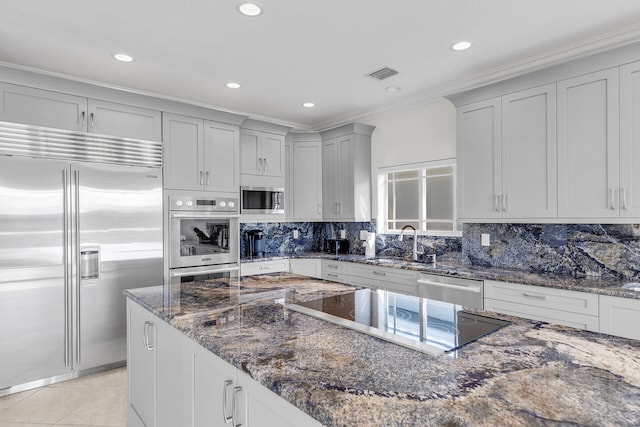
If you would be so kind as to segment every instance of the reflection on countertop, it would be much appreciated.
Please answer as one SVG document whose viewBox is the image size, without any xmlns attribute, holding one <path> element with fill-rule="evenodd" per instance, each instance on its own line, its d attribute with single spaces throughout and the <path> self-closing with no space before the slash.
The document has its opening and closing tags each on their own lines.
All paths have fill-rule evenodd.
<svg viewBox="0 0 640 427">
<path fill-rule="evenodd" d="M 640 342 L 563 327 L 490 314 L 513 323 L 458 350 L 456 357 L 427 355 L 289 310 L 283 303 L 309 300 L 352 291 L 354 287 L 283 273 L 246 277 L 235 283 L 214 280 L 182 285 L 175 306 L 164 305 L 162 287 L 128 290 L 128 296 L 260 383 L 327 426 L 383 426 L 544 425 L 548 423 L 574 425 L 640 425 Z"/>
<path fill-rule="evenodd" d="M 427 263 L 421 263 L 398 258 L 366 258 L 362 255 L 350 254 L 336 256 L 323 253 L 301 253 L 291 255 L 269 254 L 259 259 L 241 259 L 242 263 L 283 259 L 300 259 L 300 258 L 333 260 L 358 263 L 383 267 L 395 268 L 481 280 L 492 280 L 584 292 L 627 298 L 640 299 L 640 284 L 634 284 L 621 279 L 590 276 L 580 277 L 565 275 L 530 273 L 518 270 L 512 270 L 501 268 L 464 265 L 447 262 Z"/>
</svg>

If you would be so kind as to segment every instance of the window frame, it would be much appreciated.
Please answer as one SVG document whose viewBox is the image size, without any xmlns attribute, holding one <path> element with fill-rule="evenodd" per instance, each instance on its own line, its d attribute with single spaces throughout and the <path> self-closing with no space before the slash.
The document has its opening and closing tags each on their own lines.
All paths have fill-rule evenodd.
<svg viewBox="0 0 640 427">
<path fill-rule="evenodd" d="M 452 184 L 453 208 L 453 231 L 435 230 L 417 230 L 417 235 L 430 236 L 447 236 L 462 237 L 461 225 L 457 215 L 457 163 L 455 158 L 416 163 L 378 168 L 378 211 L 377 220 L 379 233 L 386 234 L 396 235 L 400 233 L 400 229 L 389 229 L 388 224 L 389 220 L 388 215 L 388 186 L 389 182 L 388 177 L 388 173 L 415 171 L 419 171 L 419 187 L 420 197 L 418 222 L 426 224 L 431 221 L 426 216 L 426 191 L 427 169 L 447 167 L 451 167 L 453 171 L 452 176 L 453 180 Z M 432 222 L 438 222 L 435 218 Z"/>
</svg>

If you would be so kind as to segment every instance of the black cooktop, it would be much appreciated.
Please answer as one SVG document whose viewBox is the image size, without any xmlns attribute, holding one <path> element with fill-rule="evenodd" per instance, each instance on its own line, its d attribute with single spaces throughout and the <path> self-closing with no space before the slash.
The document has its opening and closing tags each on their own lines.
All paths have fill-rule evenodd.
<svg viewBox="0 0 640 427">
<path fill-rule="evenodd" d="M 290 309 L 389 341 L 420 351 L 433 354 L 453 352 L 466 344 L 506 326 L 509 322 L 466 312 L 462 306 L 383 290 L 362 289 L 340 295 L 323 297 L 286 306 Z"/>
</svg>

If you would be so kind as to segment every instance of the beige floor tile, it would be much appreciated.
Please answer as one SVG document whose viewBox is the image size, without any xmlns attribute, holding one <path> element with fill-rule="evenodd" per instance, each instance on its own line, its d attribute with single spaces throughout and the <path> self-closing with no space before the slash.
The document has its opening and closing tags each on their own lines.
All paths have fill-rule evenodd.
<svg viewBox="0 0 640 427">
<path fill-rule="evenodd" d="M 0 397 L 0 411 L 4 410 L 12 406 L 36 392 L 39 389 L 33 389 L 22 392 Z M 0 417 L 0 423 L 2 420 Z"/>
<path fill-rule="evenodd" d="M 126 391 L 124 394 L 117 388 L 113 388 L 96 389 L 83 389 L 85 394 L 82 399 L 78 400 L 74 409 L 60 420 L 57 424 L 102 426 L 112 426 L 117 427 L 126 425 L 127 405 Z"/>
<path fill-rule="evenodd" d="M 77 407 L 80 402 L 84 401 L 87 393 L 83 390 L 67 389 L 60 389 L 48 387 L 44 387 L 12 406 L 0 412 L 0 420 L 7 422 L 26 422 L 46 424 L 55 424 Z"/>
<path fill-rule="evenodd" d="M 86 376 L 72 380 L 54 384 L 48 387 L 59 388 L 123 388 L 125 391 L 127 387 L 127 374 L 126 367 L 122 367 Z"/>
<path fill-rule="evenodd" d="M 47 423 L 45 424 L 22 423 L 4 422 L 0 420 L 0 427 L 53 427 L 52 425 Z M 73 427 L 77 427 L 79 426 L 75 426 Z"/>
</svg>

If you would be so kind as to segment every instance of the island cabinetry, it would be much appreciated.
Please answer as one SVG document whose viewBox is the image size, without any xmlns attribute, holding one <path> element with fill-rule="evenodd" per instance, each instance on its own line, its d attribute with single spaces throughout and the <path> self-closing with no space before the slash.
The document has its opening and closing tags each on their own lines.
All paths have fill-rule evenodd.
<svg viewBox="0 0 640 427">
<path fill-rule="evenodd" d="M 87 98 L 51 91 L 4 83 L 0 83 L 0 93 L 2 102 L 0 112 L 0 120 L 68 130 L 90 132 L 108 135 L 155 141 L 161 141 L 161 115 L 159 111 L 128 105 Z"/>
<path fill-rule="evenodd" d="M 188 371 L 189 355 L 181 334 L 170 326 L 139 306 L 128 302 L 128 365 L 129 387 L 129 408 L 127 425 L 132 426 L 142 425 L 148 427 L 153 426 L 157 427 L 183 425 L 189 425 L 191 417 L 190 403 L 191 399 L 189 369 Z"/>
<path fill-rule="evenodd" d="M 458 129 L 459 195 L 460 217 L 474 219 L 498 219 L 507 218 L 520 219 L 529 217 L 542 218 L 553 218 L 557 216 L 556 152 L 556 84 L 550 84 L 475 103 L 460 107 L 457 112 Z"/>
<path fill-rule="evenodd" d="M 246 276 L 263 274 L 279 272 L 288 272 L 290 268 L 290 264 L 289 259 L 281 259 L 279 260 L 271 260 L 265 261 L 247 262 L 241 263 L 241 276 Z"/>
<path fill-rule="evenodd" d="M 322 205 L 323 219 L 328 220 L 361 221 L 370 221 L 371 217 L 371 136 L 375 127 L 359 124 L 352 124 L 321 132 L 322 142 L 322 183 L 323 201 Z"/>
<path fill-rule="evenodd" d="M 321 259 L 299 259 L 290 259 L 289 262 L 290 268 L 290 272 L 296 274 L 316 278 L 321 278 L 322 274 Z"/>
<path fill-rule="evenodd" d="M 164 185 L 165 189 L 234 193 L 239 193 L 239 130 L 237 126 L 168 113 L 163 113 L 164 163 Z"/>
<path fill-rule="evenodd" d="M 619 122 L 619 99 L 618 68 L 613 68 L 558 82 L 558 194 L 559 202 L 558 213 L 560 218 L 610 218 L 619 216 L 620 199 L 619 194 L 619 165 L 620 161 Z"/>
<path fill-rule="evenodd" d="M 599 332 L 598 317 L 598 295 L 588 293 L 495 281 L 484 280 L 484 310 L 491 311 L 536 320 Z"/>
<path fill-rule="evenodd" d="M 613 335 L 640 340 L 640 328 L 637 327 L 640 323 L 640 300 L 634 299 L 615 297 L 604 295 L 599 295 L 599 301 L 600 319 L 599 317 L 600 332 Z"/>
</svg>

